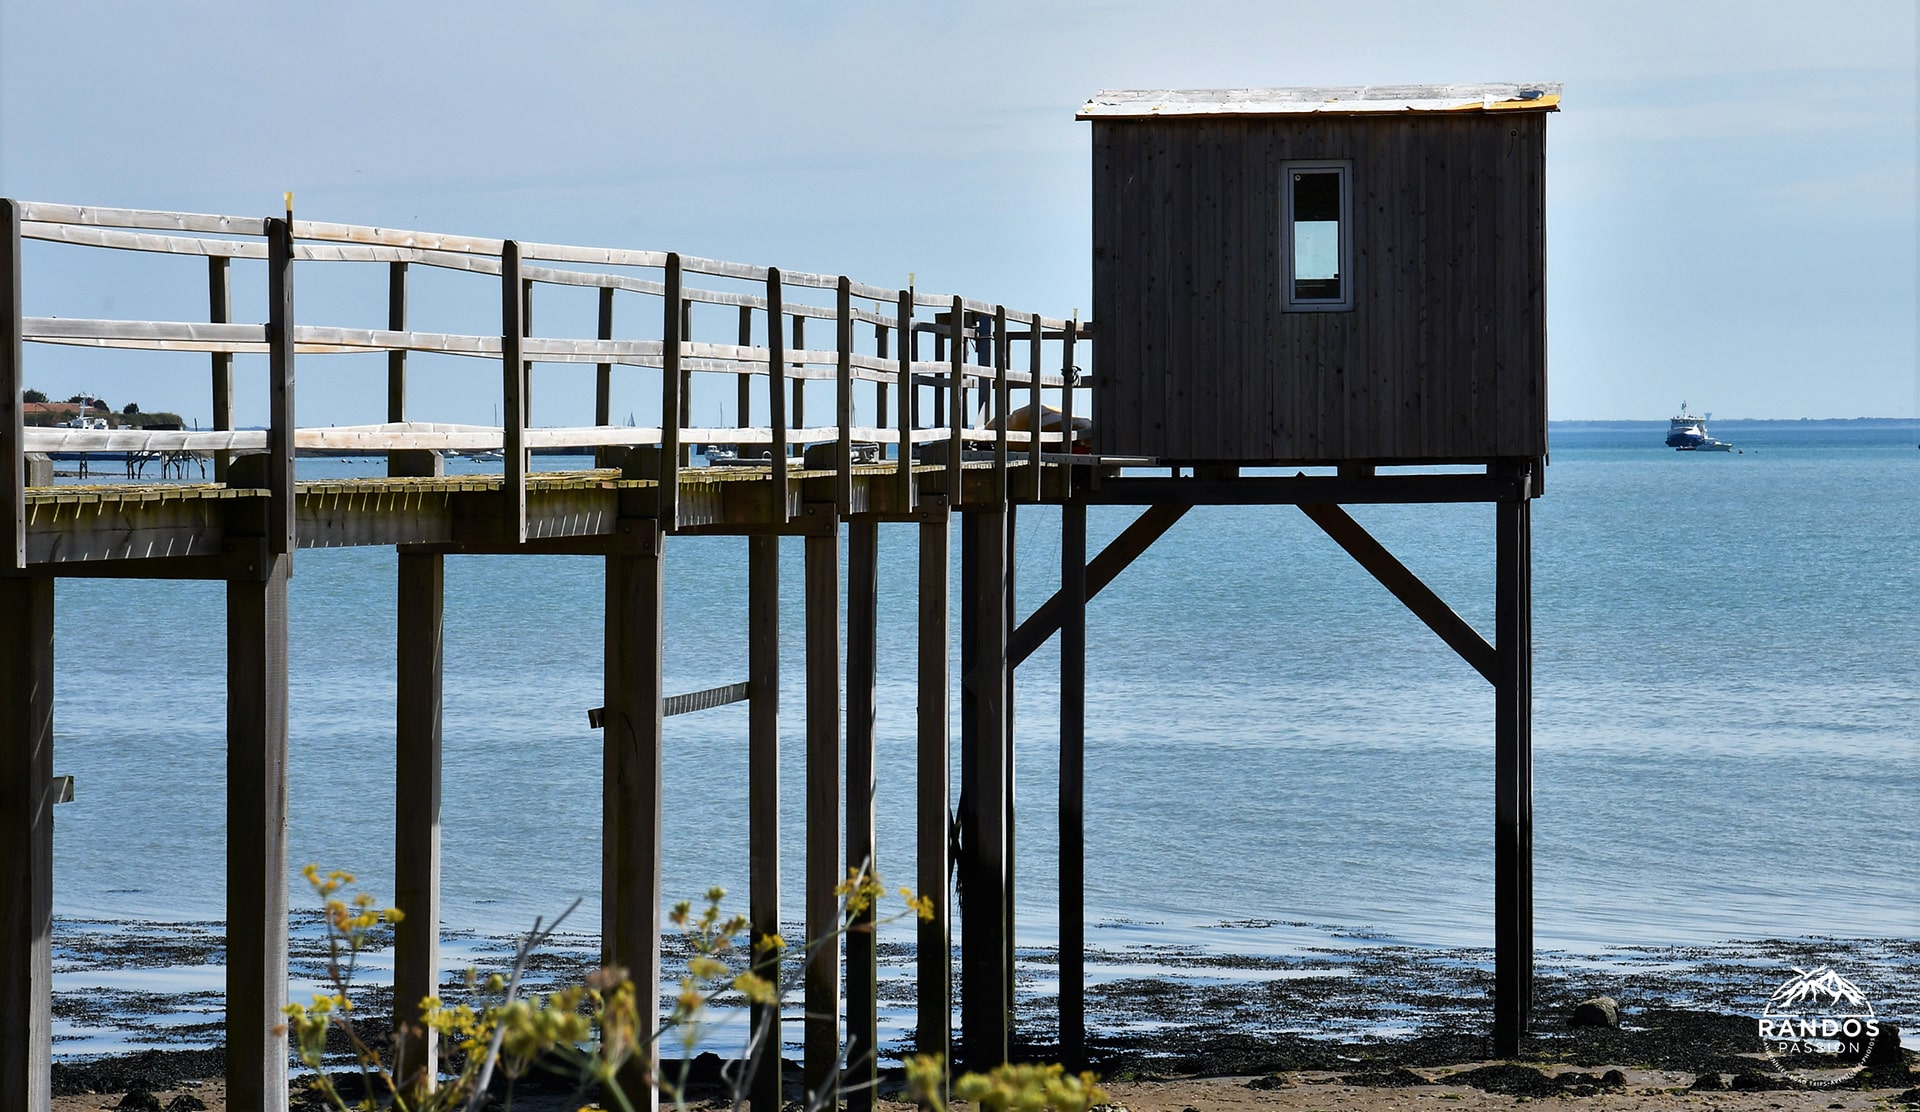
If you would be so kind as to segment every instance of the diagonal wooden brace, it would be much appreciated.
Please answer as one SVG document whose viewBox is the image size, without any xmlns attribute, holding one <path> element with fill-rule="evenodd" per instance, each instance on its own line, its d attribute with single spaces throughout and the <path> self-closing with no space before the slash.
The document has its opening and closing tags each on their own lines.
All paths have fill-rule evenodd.
<svg viewBox="0 0 1920 1112">
<path fill-rule="evenodd" d="M 1495 651 L 1481 635 L 1339 506 L 1328 504 L 1301 504 L 1298 508 L 1454 650 L 1490 683 L 1495 682 Z"/>
</svg>

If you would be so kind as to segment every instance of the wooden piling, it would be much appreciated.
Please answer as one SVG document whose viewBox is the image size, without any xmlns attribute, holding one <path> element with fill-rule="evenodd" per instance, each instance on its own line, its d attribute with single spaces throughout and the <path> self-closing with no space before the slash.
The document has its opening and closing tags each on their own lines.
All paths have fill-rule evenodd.
<svg viewBox="0 0 1920 1112">
<path fill-rule="evenodd" d="M 878 873 L 875 838 L 878 524 L 869 518 L 848 523 L 846 713 L 846 861 L 849 868 L 864 867 Z M 869 1112 L 874 1107 L 878 1078 L 878 1009 L 877 954 L 872 907 L 852 918 L 846 937 L 846 1063 L 842 1081 L 848 1112 Z"/>
<path fill-rule="evenodd" d="M 933 916 L 918 923 L 916 951 L 917 985 L 917 1052 L 950 1059 L 952 1018 L 950 872 L 951 819 L 950 802 L 949 645 L 950 514 L 927 516 L 919 526 L 919 573 L 916 828 L 918 893 L 932 902 Z"/>
<path fill-rule="evenodd" d="M 779 537 L 751 535 L 748 539 L 749 685 L 749 771 L 750 931 L 755 959 L 765 976 L 780 988 L 783 959 L 767 942 L 780 933 L 780 894 L 779 587 Z M 748 1091 L 753 1112 L 780 1112 L 785 1102 L 782 1093 L 782 1028 L 778 1005 L 753 1005 L 750 1021 L 757 1036 L 750 1064 Z"/>
<path fill-rule="evenodd" d="M 1011 1029 L 1010 969 L 1006 968 L 1008 949 L 1007 785 L 1005 732 L 1008 655 L 1007 607 L 1008 529 L 1005 508 L 979 508 L 963 514 L 962 537 L 963 676 L 969 678 L 962 688 L 962 800 L 961 817 L 962 1035 L 966 1067 L 976 1070 L 990 1069 L 1007 1061 Z"/>
<path fill-rule="evenodd" d="M 1070 500 L 1062 506 L 1060 668 L 1059 841 L 1058 864 L 1059 941 L 1058 946 L 1060 1053 L 1062 1062 L 1072 1071 L 1085 1068 L 1085 918 L 1084 762 L 1086 635 L 1086 503 Z"/>
<path fill-rule="evenodd" d="M 405 1035 L 395 1050 L 396 1075 L 409 1093 L 431 1092 L 436 1078 L 437 1038 L 424 1028 L 419 1001 L 439 994 L 438 930 L 440 926 L 444 557 L 438 553 L 420 554 L 402 550 L 398 556 L 395 793 L 396 797 L 395 904 L 404 914 L 394 931 L 394 1014 L 396 1027 Z"/>
<path fill-rule="evenodd" d="M 1501 1057 L 1516 1057 L 1528 1027 L 1532 1002 L 1532 831 L 1530 503 L 1524 485 L 1519 497 L 1496 503 L 1496 618 L 1495 737 L 1496 826 L 1495 859 L 1495 982 L 1494 1015 L 1495 1054 Z"/>
<path fill-rule="evenodd" d="M 805 933 L 812 950 L 805 965 L 804 1083 L 808 1094 L 832 1104 L 837 1092 L 840 1051 L 840 971 L 839 904 L 835 889 L 843 879 L 840 836 L 840 677 L 839 548 L 836 530 L 816 530 L 805 537 L 806 819 Z M 806 513 L 831 521 L 832 504 L 810 504 Z"/>
<path fill-rule="evenodd" d="M 1008 1010 L 1009 1042 L 1012 1036 L 1012 1012 L 1015 984 L 1015 938 L 1017 874 L 1017 834 L 1015 744 L 1016 711 L 1015 706 L 1016 667 L 1008 651 L 1001 672 L 1003 679 L 1001 705 L 1003 712 L 1000 767 L 1004 831 L 1001 858 L 1003 863 L 1002 926 L 1004 995 Z M 1017 628 L 1018 613 L 1016 601 L 1019 563 L 1017 557 L 1018 505 L 1009 499 L 1005 512 L 1004 632 L 1010 651 L 1011 632 Z"/>
<path fill-rule="evenodd" d="M 227 580 L 227 877 L 226 1068 L 227 1098 L 232 1107 L 285 1110 L 289 1100 L 287 1040 L 273 1030 L 286 1021 L 282 1010 L 288 999 L 287 753 L 288 749 L 288 586 L 292 557 L 271 552 L 268 543 L 255 542 L 257 556 L 236 566 L 237 577 Z"/>
<path fill-rule="evenodd" d="M 52 705 L 54 629 L 54 579 L 37 577 L 0 578 L 0 892 L 7 895 L 0 903 L 0 1107 L 42 1112 L 50 1108 L 53 765 Z"/>
<path fill-rule="evenodd" d="M 663 613 L 663 537 L 653 519 L 630 519 L 621 523 L 640 535 L 641 554 L 607 556 L 603 753 L 603 961 L 627 970 L 639 1000 L 639 1037 L 647 1048 L 622 1079 L 629 1095 L 644 1108 L 658 1109 L 658 1095 L 649 1078 L 657 1061 L 660 987 L 662 766 L 664 695 L 662 663 Z"/>
</svg>

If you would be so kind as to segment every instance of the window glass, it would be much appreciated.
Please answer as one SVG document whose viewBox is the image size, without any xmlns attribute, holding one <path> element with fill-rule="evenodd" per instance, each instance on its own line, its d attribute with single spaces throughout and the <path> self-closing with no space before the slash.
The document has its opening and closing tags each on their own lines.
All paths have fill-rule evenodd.
<svg viewBox="0 0 1920 1112">
<path fill-rule="evenodd" d="M 1340 223 L 1342 205 L 1341 170 L 1330 168 L 1325 170 L 1299 170 L 1292 173 L 1291 190 L 1294 301 L 1342 300 Z"/>
</svg>

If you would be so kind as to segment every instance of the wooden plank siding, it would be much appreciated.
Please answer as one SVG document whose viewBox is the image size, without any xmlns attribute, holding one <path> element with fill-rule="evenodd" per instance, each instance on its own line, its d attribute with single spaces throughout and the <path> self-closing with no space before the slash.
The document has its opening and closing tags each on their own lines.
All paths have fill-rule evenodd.
<svg viewBox="0 0 1920 1112">
<path fill-rule="evenodd" d="M 1100 329 L 1094 409 L 1096 451 L 1198 463 L 1470 462 L 1545 455 L 1544 168 L 1545 112 L 1493 114 L 1095 120 L 1093 125 L 1094 313 Z M 1300 159 L 1351 160 L 1353 309 L 1333 312 L 1282 312 L 1281 163 Z"/>
</svg>

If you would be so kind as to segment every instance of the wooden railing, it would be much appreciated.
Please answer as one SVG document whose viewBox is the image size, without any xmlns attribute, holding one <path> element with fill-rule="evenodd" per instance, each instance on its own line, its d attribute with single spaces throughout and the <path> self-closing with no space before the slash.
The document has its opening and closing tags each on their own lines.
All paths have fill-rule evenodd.
<svg viewBox="0 0 1920 1112">
<path fill-rule="evenodd" d="M 915 457 L 944 466 L 944 492 L 958 505 L 963 460 L 988 449 L 998 477 L 994 498 L 1013 496 L 1011 465 L 1030 464 L 1016 476 L 1038 497 L 1042 453 L 1073 451 L 1075 360 L 1086 358 L 1087 327 L 966 298 L 869 285 L 851 279 L 653 251 L 573 246 L 406 231 L 276 217 L 252 218 L 0 200 L 0 406 L 2 514 L 12 524 L 14 567 L 24 567 L 25 454 L 56 452 L 190 452 L 214 455 L 265 451 L 275 551 L 292 549 L 292 479 L 295 450 L 503 451 L 505 492 L 524 540 L 527 458 L 532 449 L 656 448 L 661 453 L 659 516 L 672 527 L 681 474 L 696 444 L 738 445 L 742 456 L 764 451 L 769 478 L 784 484 L 808 444 L 832 444 L 836 502 L 850 510 L 855 444 L 880 444 L 899 486 L 898 506 L 911 507 L 916 494 Z M 21 404 L 27 343 L 209 354 L 214 428 L 205 432 L 24 427 Z M 23 317 L 21 250 L 24 239 L 118 251 L 205 257 L 210 308 L 205 321 Z M 388 422 L 350 427 L 298 427 L 294 391 L 295 356 L 387 352 Z M 416 351 L 496 361 L 500 368 L 500 428 L 413 420 L 406 394 L 407 356 Z M 384 328 L 297 323 L 294 294 L 296 263 L 387 264 L 389 306 Z M 431 267 L 499 278 L 499 333 L 463 334 L 411 330 L 407 320 L 410 267 Z M 537 363 L 593 364 L 597 369 L 593 426 L 532 426 L 532 366 Z M 593 337 L 539 336 L 532 331 L 533 290 L 544 285 L 597 289 L 597 330 Z M 267 354 L 271 417 L 265 430 L 233 429 L 233 354 Z M 658 371 L 661 421 L 654 427 L 627 427 L 612 422 L 612 386 L 619 367 Z M 231 320 L 231 259 L 267 262 L 268 321 L 255 325 Z M 736 427 L 695 426 L 691 419 L 695 376 L 735 378 Z M 1008 429 L 1019 391 L 1037 428 L 1047 390 L 1059 401 L 1058 431 L 1035 434 Z M 805 383 L 833 382 L 833 423 L 807 424 Z M 695 335 L 696 310 L 731 309 L 728 334 Z M 809 320 L 833 324 L 828 344 L 806 339 Z M 863 395 L 870 422 L 856 424 Z"/>
</svg>

